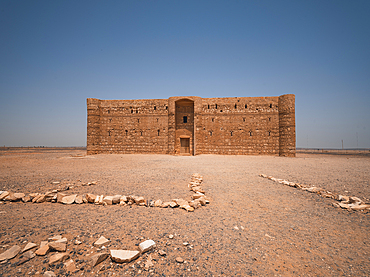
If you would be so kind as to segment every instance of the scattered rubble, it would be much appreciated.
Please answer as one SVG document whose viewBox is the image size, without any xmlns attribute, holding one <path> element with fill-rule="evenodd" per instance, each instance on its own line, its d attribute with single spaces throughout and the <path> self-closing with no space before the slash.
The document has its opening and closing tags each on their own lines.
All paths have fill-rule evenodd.
<svg viewBox="0 0 370 277">
<path fill-rule="evenodd" d="M 298 188 L 304 191 L 310 192 L 311 193 L 315 193 L 325 198 L 330 198 L 340 202 L 339 203 L 335 202 L 332 203 L 334 207 L 339 207 L 344 209 L 357 211 L 360 210 L 370 210 L 370 203 L 366 203 L 357 197 L 353 197 L 342 195 L 314 186 L 308 186 L 303 184 L 287 181 L 282 179 L 278 179 L 271 176 L 268 176 L 264 174 L 260 174 L 259 176 L 279 183 L 285 185 L 292 187 Z"/>
</svg>

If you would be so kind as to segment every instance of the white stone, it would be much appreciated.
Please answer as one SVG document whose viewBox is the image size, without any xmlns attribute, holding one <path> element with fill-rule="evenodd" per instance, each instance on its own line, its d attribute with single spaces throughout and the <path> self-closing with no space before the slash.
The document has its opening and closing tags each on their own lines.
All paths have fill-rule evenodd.
<svg viewBox="0 0 370 277">
<path fill-rule="evenodd" d="M 139 244 L 139 246 L 141 253 L 144 253 L 150 250 L 156 246 L 155 242 L 152 240 L 147 240 Z"/>
<path fill-rule="evenodd" d="M 109 243 L 110 241 L 103 236 L 102 236 L 93 244 L 97 247 L 99 247 Z"/>
<path fill-rule="evenodd" d="M 55 273 L 51 271 L 47 271 L 42 275 L 45 277 L 56 277 Z"/>
<path fill-rule="evenodd" d="M 7 260 L 11 259 L 18 255 L 18 254 L 21 250 L 22 249 L 18 246 L 16 245 L 12 247 L 6 251 L 0 254 L 0 261 Z"/>
<path fill-rule="evenodd" d="M 77 194 L 72 195 L 66 196 L 62 198 L 62 203 L 65 204 L 73 204 L 77 196 Z"/>
<path fill-rule="evenodd" d="M 140 253 L 139 251 L 133 250 L 135 251 L 129 250 L 110 250 L 110 254 L 113 261 L 120 263 L 127 262 L 129 262 L 139 257 Z"/>
</svg>

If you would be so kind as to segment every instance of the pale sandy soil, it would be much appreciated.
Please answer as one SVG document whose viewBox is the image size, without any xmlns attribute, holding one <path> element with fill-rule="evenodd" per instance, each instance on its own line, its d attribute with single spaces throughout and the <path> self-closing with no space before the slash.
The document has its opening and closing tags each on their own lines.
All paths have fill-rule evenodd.
<svg viewBox="0 0 370 277">
<path fill-rule="evenodd" d="M 350 212 L 332 206 L 333 200 L 276 183 L 257 175 L 261 173 L 296 182 L 314 185 L 343 194 L 359 197 L 367 202 L 370 197 L 370 157 L 363 155 L 330 155 L 298 153 L 296 158 L 261 156 L 231 156 L 201 155 L 193 157 L 162 155 L 104 155 L 84 156 L 84 150 L 17 150 L 0 151 L 0 190 L 10 190 L 14 192 L 45 192 L 57 187 L 51 183 L 57 180 L 63 184 L 97 181 L 97 185 L 72 188 L 68 193 L 121 194 L 142 196 L 148 199 L 170 200 L 175 197 L 190 200 L 191 194 L 187 186 L 193 173 L 202 174 L 204 181 L 203 187 L 211 203 L 190 213 L 179 209 L 166 209 L 143 207 L 98 206 L 93 204 L 67 205 L 52 203 L 14 203 L 0 204 L 0 253 L 16 244 L 22 247 L 29 241 L 37 243 L 57 234 L 62 234 L 70 240 L 67 248 L 80 270 L 72 276 L 339 276 L 370 276 L 370 212 Z M 152 272 L 144 271 L 143 264 L 147 259 L 147 254 L 128 264 L 115 264 L 108 259 L 94 269 L 86 262 L 88 254 L 99 252 L 91 244 L 102 235 L 112 240 L 107 249 L 137 249 L 137 245 L 145 238 L 155 240 L 158 249 L 150 253 L 155 260 Z M 15 266 L 18 257 L 0 265 L 0 276 L 36 276 L 50 269 L 60 276 L 66 276 L 62 263 L 49 267 L 48 262 L 49 254 L 45 257 L 38 256 L 20 266 Z M 78 247 L 70 242 L 77 238 L 83 242 Z M 182 257 L 187 263 L 178 264 L 175 257 Z M 159 257 L 158 250 L 166 250 L 167 256 Z M 102 272 L 96 273 L 103 263 L 106 267 Z M 171 234 L 176 236 L 172 239 L 167 238 Z M 187 241 L 192 247 L 184 246 Z"/>
</svg>

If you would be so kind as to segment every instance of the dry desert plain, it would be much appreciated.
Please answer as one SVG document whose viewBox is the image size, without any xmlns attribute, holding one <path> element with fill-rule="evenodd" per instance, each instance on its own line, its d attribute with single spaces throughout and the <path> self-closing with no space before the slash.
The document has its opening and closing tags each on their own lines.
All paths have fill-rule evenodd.
<svg viewBox="0 0 370 277">
<path fill-rule="evenodd" d="M 58 276 L 370 276 L 370 211 L 350 211 L 332 206 L 335 200 L 280 184 L 258 176 L 261 174 L 318 187 L 345 195 L 356 196 L 369 203 L 370 195 L 370 157 L 366 151 L 349 153 L 298 152 L 297 157 L 201 155 L 197 156 L 145 155 L 98 155 L 86 156 L 84 149 L 1 148 L 0 153 L 0 191 L 40 193 L 70 186 L 65 194 L 130 195 L 142 196 L 148 200 L 158 200 L 169 201 L 176 198 L 190 200 L 192 194 L 187 187 L 193 173 L 198 173 L 203 176 L 202 186 L 210 203 L 191 212 L 177 208 L 159 208 L 134 205 L 128 206 L 112 205 L 43 203 L 3 202 L 0 206 L 0 254 L 16 244 L 22 248 L 29 242 L 38 243 L 56 235 L 61 235 L 68 239 L 67 252 L 78 269 L 74 274 L 67 273 L 64 262 L 48 265 L 52 252 L 44 256 L 38 256 L 20 265 L 21 254 L 0 264 L 0 276 L 43 276 L 45 271 L 52 271 Z M 113 249 L 138 250 L 138 243 L 151 238 L 156 244 L 156 248 L 127 263 L 114 263 L 109 257 L 95 267 L 91 267 L 91 256 L 96 253 L 107 253 Z M 111 241 L 103 247 L 96 247 L 92 245 L 102 235 Z M 95 180 L 97 185 L 81 186 Z M 175 260 L 179 257 L 183 259 L 182 264 Z M 76 240 L 82 243 L 76 246 Z"/>
</svg>

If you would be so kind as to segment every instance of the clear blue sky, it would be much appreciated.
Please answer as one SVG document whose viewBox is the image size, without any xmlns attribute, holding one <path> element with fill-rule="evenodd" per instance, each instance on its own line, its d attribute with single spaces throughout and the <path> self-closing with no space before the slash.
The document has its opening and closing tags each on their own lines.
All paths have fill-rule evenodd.
<svg viewBox="0 0 370 277">
<path fill-rule="evenodd" d="M 86 146 L 86 98 L 117 99 L 167 98 L 171 96 L 190 95 L 205 97 L 220 97 L 275 96 L 291 93 L 296 94 L 296 117 L 297 147 L 340 148 L 343 139 L 345 148 L 370 148 L 370 0 L 268 1 L 233 1 L 77 1 L 36 1 L 0 0 L 0 145 L 13 146 Z"/>
</svg>

